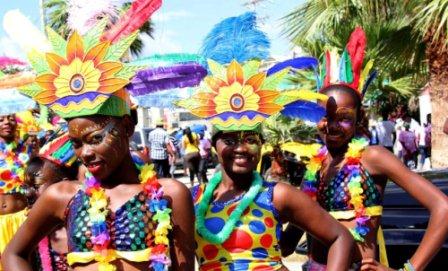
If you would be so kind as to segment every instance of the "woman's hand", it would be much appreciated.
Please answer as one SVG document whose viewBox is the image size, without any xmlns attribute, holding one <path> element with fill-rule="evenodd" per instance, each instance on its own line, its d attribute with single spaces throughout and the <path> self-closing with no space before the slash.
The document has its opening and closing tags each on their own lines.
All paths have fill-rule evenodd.
<svg viewBox="0 0 448 271">
<path fill-rule="evenodd" d="M 383 265 L 374 259 L 370 258 L 366 259 L 363 259 L 362 262 L 361 271 L 372 271 L 370 270 L 377 271 L 391 271 L 396 270 L 387 267 Z"/>
</svg>

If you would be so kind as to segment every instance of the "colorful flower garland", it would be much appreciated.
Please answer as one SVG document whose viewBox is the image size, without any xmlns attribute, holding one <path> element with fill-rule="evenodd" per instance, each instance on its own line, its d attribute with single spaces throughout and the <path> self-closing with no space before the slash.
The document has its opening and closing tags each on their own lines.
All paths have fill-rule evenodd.
<svg viewBox="0 0 448 271">
<path fill-rule="evenodd" d="M 42 271 L 53 271 L 51 258 L 49 244 L 50 241 L 48 237 L 44 237 L 39 243 L 38 245 L 38 249 L 39 255 L 41 262 Z"/>
<path fill-rule="evenodd" d="M 367 139 L 363 138 L 353 138 L 351 142 L 349 143 L 347 152 L 345 154 L 345 163 L 339 174 L 343 174 L 349 179 L 348 186 L 350 197 L 349 203 L 352 205 L 355 212 L 355 216 L 356 226 L 350 230 L 356 241 L 360 242 L 364 242 L 364 238 L 370 230 L 366 225 L 370 218 L 366 213 L 364 203 L 364 191 L 362 187 L 361 165 L 360 160 L 361 160 L 362 152 L 369 143 Z M 312 199 L 317 200 L 318 173 L 322 166 L 328 152 L 326 147 L 324 145 L 311 159 L 306 168 L 302 190 L 304 192 L 309 195 Z"/>
<path fill-rule="evenodd" d="M 141 168 L 140 177 L 143 190 L 148 199 L 149 210 L 153 213 L 152 220 L 158 223 L 153 233 L 154 244 L 151 248 L 151 254 L 149 259 L 152 270 L 159 271 L 164 271 L 166 266 L 170 266 L 171 262 L 168 256 L 169 251 L 168 246 L 169 246 L 168 231 L 172 228 L 170 216 L 171 209 L 167 207 L 168 203 L 166 199 L 163 199 L 163 189 L 158 181 L 152 165 L 146 165 Z M 109 263 L 115 260 L 114 254 L 108 249 L 110 241 L 110 235 L 107 227 L 106 220 L 109 211 L 108 206 L 109 200 L 104 190 L 100 185 L 100 183 L 90 172 L 86 172 L 85 191 L 89 197 L 90 207 L 88 211 L 91 224 L 93 249 L 97 255 L 96 259 L 99 263 L 98 271 L 115 271 L 116 267 Z"/>
<path fill-rule="evenodd" d="M 25 174 L 25 166 L 29 159 L 28 149 L 24 146 L 14 141 L 10 143 L 0 142 L 0 194 L 13 193 L 23 193 L 23 186 Z"/>
<path fill-rule="evenodd" d="M 263 180 L 258 172 L 253 172 L 253 181 L 249 190 L 243 197 L 237 207 L 233 210 L 221 231 L 215 234 L 208 230 L 205 225 L 205 217 L 214 192 L 216 188 L 222 181 L 222 173 L 218 171 L 211 179 L 205 190 L 201 200 L 196 211 L 196 228 L 200 235 L 212 244 L 222 244 L 227 240 L 244 211 L 253 201 L 262 187 Z"/>
</svg>

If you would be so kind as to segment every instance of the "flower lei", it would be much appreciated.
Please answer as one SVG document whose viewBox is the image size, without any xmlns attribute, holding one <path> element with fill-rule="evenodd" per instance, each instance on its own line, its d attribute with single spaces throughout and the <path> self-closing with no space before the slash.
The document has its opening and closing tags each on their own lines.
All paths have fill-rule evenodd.
<svg viewBox="0 0 448 271">
<path fill-rule="evenodd" d="M 350 197 L 349 203 L 352 205 L 355 212 L 355 216 L 356 226 L 350 230 L 355 240 L 359 242 L 364 242 L 364 238 L 370 230 L 366 225 L 370 218 L 370 216 L 366 215 L 364 204 L 364 191 L 362 187 L 362 181 L 360 161 L 362 154 L 362 152 L 369 143 L 366 138 L 353 138 L 349 144 L 348 149 L 344 156 L 345 160 L 345 164 L 338 174 L 344 174 L 349 179 L 348 186 Z M 317 187 L 318 173 L 327 154 L 327 149 L 324 145 L 310 160 L 310 161 L 306 167 L 302 189 L 302 191 L 309 195 L 313 200 L 317 200 Z"/>
<path fill-rule="evenodd" d="M 29 159 L 28 150 L 27 148 L 14 142 L 8 143 L 0 142 L 0 194 L 9 193 L 22 193 L 22 186 L 24 181 L 25 173 L 25 166 Z"/>
<path fill-rule="evenodd" d="M 218 171 L 211 179 L 205 190 L 201 200 L 196 211 L 196 228 L 200 235 L 212 244 L 221 244 L 227 240 L 244 211 L 253 201 L 260 190 L 263 182 L 262 178 L 258 172 L 253 172 L 253 181 L 250 188 L 230 215 L 227 221 L 221 231 L 215 234 L 208 230 L 205 225 L 205 218 L 213 193 L 222 180 L 222 173 Z"/>
<path fill-rule="evenodd" d="M 50 255 L 49 242 L 50 242 L 48 237 L 44 237 L 39 243 L 38 246 L 38 250 L 41 262 L 42 270 L 43 271 L 53 271 L 52 264 L 51 256 Z"/>
<path fill-rule="evenodd" d="M 165 267 L 172 265 L 168 256 L 168 251 L 169 240 L 167 236 L 170 229 L 172 229 L 170 215 L 171 209 L 167 207 L 168 203 L 166 199 L 163 199 L 163 189 L 158 181 L 152 165 L 146 165 L 141 167 L 141 171 L 139 176 L 144 192 L 148 199 L 149 210 L 153 213 L 152 220 L 158 223 L 153 233 L 154 240 L 154 244 L 151 248 L 151 254 L 149 259 L 152 270 L 159 271 L 165 270 Z M 108 249 L 110 241 L 110 235 L 107 228 L 106 220 L 109 210 L 107 209 L 109 200 L 104 190 L 100 185 L 100 183 L 90 172 L 86 172 L 85 191 L 89 197 L 90 207 L 88 211 L 91 224 L 93 249 L 96 254 L 96 259 L 99 263 L 98 271 L 114 271 L 117 267 L 109 263 L 116 259 L 114 252 Z"/>
</svg>

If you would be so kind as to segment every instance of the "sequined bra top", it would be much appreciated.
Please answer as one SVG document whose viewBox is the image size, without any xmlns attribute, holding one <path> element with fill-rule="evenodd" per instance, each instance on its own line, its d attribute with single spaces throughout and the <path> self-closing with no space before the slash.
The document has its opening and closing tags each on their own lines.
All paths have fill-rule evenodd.
<svg viewBox="0 0 448 271">
<path fill-rule="evenodd" d="M 133 197 L 120 207 L 115 213 L 110 212 L 106 220 L 108 225 L 111 239 L 110 249 L 114 250 L 117 258 L 122 258 L 134 262 L 143 262 L 148 261 L 150 250 L 147 243 L 151 242 L 150 237 L 155 225 L 152 219 L 152 214 L 149 209 L 147 195 L 146 197 L 143 191 Z M 85 263 L 94 260 L 93 245 L 91 240 L 92 230 L 88 210 L 90 208 L 89 197 L 85 194 L 84 190 L 79 190 L 68 205 L 66 213 L 66 225 L 68 240 L 68 251 L 67 260 L 70 265 L 81 262 Z"/>
<path fill-rule="evenodd" d="M 229 238 L 223 243 L 219 245 L 212 244 L 200 236 L 198 232 L 194 233 L 197 246 L 196 251 L 196 255 L 200 265 L 199 270 L 204 271 L 219 270 L 223 271 L 232 270 L 278 270 L 282 267 L 279 243 L 281 232 L 281 225 L 277 211 L 273 205 L 273 191 L 275 183 L 263 182 L 263 187 L 254 200 L 244 212 Z M 226 202 L 211 202 L 205 217 L 205 226 L 213 233 L 219 232 L 223 227 L 227 218 L 236 207 L 242 197 L 241 196 Z M 195 208 L 197 208 L 206 186 L 202 184 L 193 188 L 192 192 Z"/>
<path fill-rule="evenodd" d="M 337 219 L 349 219 L 355 217 L 350 211 L 354 210 L 349 191 L 349 185 L 350 179 L 348 175 L 348 171 L 346 165 L 344 165 L 334 178 L 327 184 L 318 180 L 318 185 L 317 200 L 322 207 L 333 215 Z M 369 216 L 377 216 L 382 214 L 382 197 L 368 171 L 360 163 L 359 171 L 362 193 L 363 204 Z"/>
</svg>

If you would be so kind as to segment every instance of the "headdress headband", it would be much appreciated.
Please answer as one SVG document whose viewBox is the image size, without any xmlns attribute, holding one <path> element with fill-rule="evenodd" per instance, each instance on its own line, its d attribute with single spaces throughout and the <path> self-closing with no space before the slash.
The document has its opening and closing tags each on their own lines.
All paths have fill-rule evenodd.
<svg viewBox="0 0 448 271">
<path fill-rule="evenodd" d="M 177 105 L 188 109 L 193 114 L 199 117 L 207 119 L 219 130 L 224 130 L 228 131 L 253 130 L 267 117 L 280 111 L 284 107 L 275 101 L 281 93 L 276 90 L 277 86 L 287 73 L 289 69 L 286 69 L 268 76 L 263 72 L 259 72 L 260 61 L 251 60 L 242 66 L 237 61 L 233 60 L 227 68 L 212 60 L 208 60 L 208 64 L 211 71 L 211 75 L 206 77 L 198 92 L 190 98 L 177 103 Z"/>
</svg>

